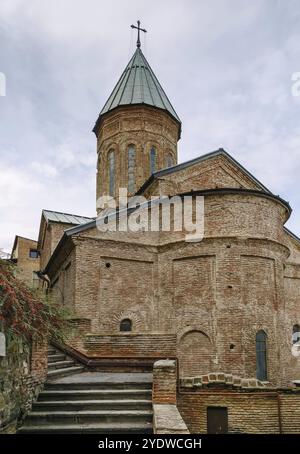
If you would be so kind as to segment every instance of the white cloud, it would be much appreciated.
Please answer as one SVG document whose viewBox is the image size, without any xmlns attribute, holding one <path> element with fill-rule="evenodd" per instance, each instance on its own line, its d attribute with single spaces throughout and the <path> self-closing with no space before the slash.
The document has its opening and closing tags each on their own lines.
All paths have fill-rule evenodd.
<svg viewBox="0 0 300 454">
<path fill-rule="evenodd" d="M 147 45 L 142 48 L 183 122 L 183 132 L 179 147 L 181 162 L 222 146 L 274 191 L 289 200 L 295 209 L 290 224 L 300 236 L 300 199 L 298 188 L 298 177 L 300 169 L 300 142 L 299 115 L 300 99 L 291 97 L 291 73 L 300 71 L 299 57 L 300 39 L 299 23 L 300 1 L 232 0 L 190 1 L 181 0 L 149 1 L 143 0 L 100 2 L 96 0 L 30 0 L 2 0 L 0 14 L 1 25 L 0 71 L 6 74 L 8 96 L 0 98 L 0 247 L 10 248 L 15 233 L 36 237 L 41 208 L 95 215 L 96 140 L 91 130 L 102 107 L 134 49 L 134 36 L 129 25 L 139 17 L 147 30 Z"/>
<path fill-rule="evenodd" d="M 58 171 L 53 165 L 45 163 L 37 162 L 32 162 L 31 167 L 33 171 L 33 176 L 39 174 L 43 177 L 48 178 L 52 178 L 57 176 L 58 175 Z"/>
</svg>

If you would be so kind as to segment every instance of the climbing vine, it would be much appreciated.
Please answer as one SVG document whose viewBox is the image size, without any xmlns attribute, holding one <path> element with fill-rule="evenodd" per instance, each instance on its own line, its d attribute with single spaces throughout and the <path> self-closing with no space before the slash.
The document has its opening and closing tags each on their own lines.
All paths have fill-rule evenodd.
<svg viewBox="0 0 300 454">
<path fill-rule="evenodd" d="M 0 321 L 7 335 L 12 338 L 26 341 L 30 341 L 34 338 L 36 339 L 47 336 L 58 341 L 63 341 L 68 330 L 68 324 L 67 319 L 69 315 L 65 309 L 40 291 L 31 289 L 16 276 L 14 265 L 8 261 L 0 259 Z"/>
</svg>

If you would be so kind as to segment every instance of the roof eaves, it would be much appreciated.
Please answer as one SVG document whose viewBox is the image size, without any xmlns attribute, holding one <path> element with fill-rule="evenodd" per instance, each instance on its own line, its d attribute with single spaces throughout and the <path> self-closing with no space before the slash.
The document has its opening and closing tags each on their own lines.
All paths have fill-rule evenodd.
<svg viewBox="0 0 300 454">
<path fill-rule="evenodd" d="M 42 272 L 43 274 L 47 275 L 50 267 L 58 254 L 61 247 L 68 238 L 68 236 L 64 233 L 49 259 L 47 264 Z"/>
<path fill-rule="evenodd" d="M 160 110 L 168 115 L 177 123 L 178 127 L 178 140 L 180 139 L 182 130 L 182 124 L 180 120 L 173 115 L 170 111 L 153 105 L 145 102 L 139 102 L 141 103 L 126 104 L 122 104 L 118 105 L 111 109 L 105 112 L 99 114 L 99 116 L 92 130 L 96 136 L 97 135 L 97 131 L 101 122 L 102 118 L 118 109 L 119 108 L 129 108 L 133 106 L 148 106 L 148 107 Z"/>
<path fill-rule="evenodd" d="M 250 179 L 251 179 L 259 186 L 265 191 L 271 193 L 269 194 L 273 193 L 265 186 L 250 172 L 243 166 L 233 157 L 225 150 L 221 148 L 220 150 L 224 156 L 225 155 L 227 157 L 236 165 L 246 174 L 247 174 Z"/>
<path fill-rule="evenodd" d="M 271 199 L 276 200 L 284 206 L 287 210 L 290 216 L 292 210 L 289 203 L 283 199 L 278 196 L 273 194 L 269 191 L 266 192 L 253 189 L 239 188 L 216 188 L 214 189 L 209 189 L 194 191 L 183 193 L 177 194 L 181 197 L 188 196 L 196 196 L 198 195 L 205 196 L 213 194 L 251 194 L 255 196 L 262 197 L 266 197 Z M 60 249 L 64 243 L 66 241 L 71 238 L 71 236 L 82 232 L 91 228 L 95 227 L 97 225 L 96 220 L 77 226 L 71 228 L 66 230 L 65 231 L 54 251 L 49 260 L 43 272 L 46 275 L 52 263 L 55 259 L 58 254 Z M 130 208 L 125 208 L 121 210 L 117 210 L 117 215 L 123 212 L 127 212 L 129 214 L 137 209 L 137 206 Z M 284 227 L 285 231 L 289 234 L 296 240 L 300 242 L 300 238 L 299 238 L 288 229 Z M 144 205 L 151 205 L 152 201 L 147 200 Z M 111 215 L 115 217 L 115 214 Z M 108 216 L 106 215 L 104 218 Z"/>
<path fill-rule="evenodd" d="M 96 221 L 94 218 L 93 220 L 84 224 L 81 224 L 77 226 L 72 227 L 68 229 L 66 229 L 64 233 L 68 236 L 72 236 L 73 235 L 81 232 L 87 230 L 96 226 Z"/>
<path fill-rule="evenodd" d="M 86 222 L 93 219 L 94 218 L 79 215 L 75 214 L 60 212 L 51 210 L 47 210 L 43 209 L 42 214 L 47 222 L 54 222 L 70 224 L 76 224 L 82 222 L 79 220 L 86 220 Z M 53 215 L 54 219 L 49 217 L 51 216 L 47 215 L 47 213 L 49 213 Z"/>
<path fill-rule="evenodd" d="M 284 228 L 285 232 L 289 235 L 295 240 L 300 243 L 300 238 L 290 230 L 286 227 L 284 225 Z"/>
<path fill-rule="evenodd" d="M 12 249 L 11 255 L 13 255 L 13 253 L 16 247 L 18 239 L 18 235 L 16 235 L 14 241 Z"/>
<path fill-rule="evenodd" d="M 19 235 L 15 235 L 14 244 L 13 242 L 12 253 L 15 249 L 17 244 L 18 239 L 23 239 L 29 241 L 31 241 L 37 243 L 37 240 L 30 238 Z"/>
<path fill-rule="evenodd" d="M 19 235 L 16 235 L 15 239 L 20 239 L 18 238 L 34 242 L 37 242 L 37 240 L 30 238 Z"/>
</svg>

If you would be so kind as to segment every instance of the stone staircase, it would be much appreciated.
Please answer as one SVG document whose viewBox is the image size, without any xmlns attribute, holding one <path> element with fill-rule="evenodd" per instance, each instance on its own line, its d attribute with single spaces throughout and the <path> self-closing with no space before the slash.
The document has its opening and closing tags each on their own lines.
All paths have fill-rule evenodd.
<svg viewBox="0 0 300 454">
<path fill-rule="evenodd" d="M 18 433 L 40 434 L 79 433 L 131 434 L 138 433 L 142 434 L 153 433 L 152 422 L 153 418 L 152 399 L 152 375 L 140 373 L 119 373 L 83 372 L 83 367 L 77 365 L 70 359 L 56 349 L 50 347 L 49 354 L 49 368 L 48 377 L 43 390 L 39 395 Z"/>
<path fill-rule="evenodd" d="M 72 374 L 78 373 L 84 370 L 84 367 L 75 362 L 75 361 L 56 348 L 49 346 L 48 353 L 48 367 L 47 380 L 56 379 L 54 378 L 63 377 Z"/>
</svg>

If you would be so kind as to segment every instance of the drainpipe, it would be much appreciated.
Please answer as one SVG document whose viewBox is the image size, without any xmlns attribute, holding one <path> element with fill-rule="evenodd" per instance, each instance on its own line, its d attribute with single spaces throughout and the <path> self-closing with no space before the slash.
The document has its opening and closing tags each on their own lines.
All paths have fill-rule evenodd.
<svg viewBox="0 0 300 454">
<path fill-rule="evenodd" d="M 46 282 L 47 286 L 47 291 L 48 291 L 50 284 L 50 280 L 48 276 L 41 271 L 37 271 L 36 273 L 39 278 L 40 279 L 45 282 Z"/>
<path fill-rule="evenodd" d="M 39 271 L 35 274 L 37 274 L 39 278 L 45 282 L 46 282 L 47 285 L 46 294 L 48 294 L 50 287 L 50 279 L 47 275 L 40 271 Z M 60 293 L 61 297 L 61 301 L 64 306 L 64 294 L 62 290 L 58 285 L 56 288 L 57 289 L 58 289 Z"/>
</svg>

